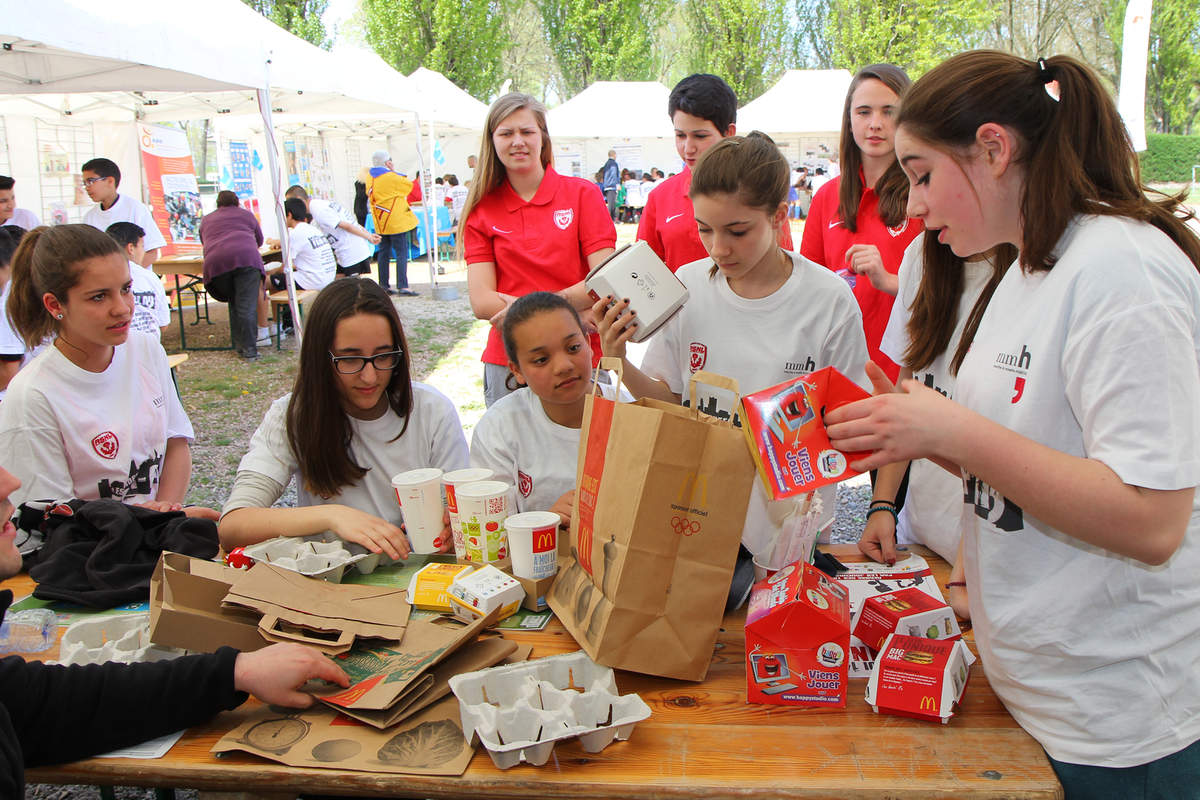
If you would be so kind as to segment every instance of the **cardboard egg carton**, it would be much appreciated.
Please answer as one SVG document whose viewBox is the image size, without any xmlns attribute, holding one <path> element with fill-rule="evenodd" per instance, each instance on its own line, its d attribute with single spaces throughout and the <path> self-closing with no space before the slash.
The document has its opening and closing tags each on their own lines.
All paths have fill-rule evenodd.
<svg viewBox="0 0 1200 800">
<path fill-rule="evenodd" d="M 354 565 L 362 574 L 370 574 L 381 562 L 381 555 L 369 552 L 366 548 L 354 543 L 345 541 L 330 532 L 300 537 L 278 537 L 242 548 L 244 553 L 256 562 L 269 563 L 281 568 L 297 572 L 308 577 L 340 584 L 348 566 Z"/>
<path fill-rule="evenodd" d="M 637 694 L 618 695 L 613 669 L 595 664 L 583 651 L 466 673 L 450 678 L 449 683 L 460 704 L 462 730 L 473 745 L 477 738 L 485 747 L 497 767 L 505 770 L 523 761 L 536 766 L 545 764 L 558 741 L 578 737 L 585 752 L 598 753 L 615 739 L 628 740 L 636 723 L 650 717 L 650 709 Z"/>
<path fill-rule="evenodd" d="M 60 642 L 60 657 L 57 663 L 64 665 L 84 665 L 111 662 L 126 663 L 149 662 L 173 658 L 184 654 L 183 650 L 151 644 L 149 628 L 150 622 L 148 613 L 142 613 L 85 619 L 71 624 L 64 633 Z"/>
</svg>

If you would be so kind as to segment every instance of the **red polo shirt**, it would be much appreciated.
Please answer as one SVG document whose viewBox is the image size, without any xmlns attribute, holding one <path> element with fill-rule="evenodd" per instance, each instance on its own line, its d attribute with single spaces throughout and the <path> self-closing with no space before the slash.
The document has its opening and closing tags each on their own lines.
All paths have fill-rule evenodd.
<svg viewBox="0 0 1200 800">
<path fill-rule="evenodd" d="M 640 221 L 636 239 L 645 241 L 673 272 L 685 264 L 709 257 L 699 237 L 692 204 L 689 194 L 692 176 L 689 168 L 685 166 L 683 171 L 657 185 L 649 194 Z M 785 249 L 792 250 L 793 244 L 789 225 L 785 222 L 779 244 Z"/>
<path fill-rule="evenodd" d="M 483 198 L 467 219 L 464 236 L 464 251 L 467 264 L 491 262 L 495 264 L 497 291 L 518 297 L 536 291 L 559 291 L 581 281 L 587 274 L 587 256 L 599 250 L 616 246 L 616 232 L 602 195 L 589 181 L 560 175 L 551 167 L 547 167 L 545 175 L 534 197 L 528 203 L 518 196 L 507 180 Z M 505 366 L 508 362 L 499 332 L 493 327 L 481 361 Z M 601 353 L 598 337 L 592 336 L 593 355 L 597 360 Z"/>
<path fill-rule="evenodd" d="M 905 249 L 924 229 L 919 219 L 909 218 L 894 228 L 887 227 L 877 213 L 878 196 L 872 187 L 864 187 L 856 217 L 857 232 L 851 232 L 842 224 L 838 215 L 839 178 L 834 178 L 819 189 L 813 199 L 805 224 L 801 246 L 802 255 L 835 271 L 845 268 L 845 252 L 853 244 L 873 244 L 879 249 L 885 269 L 894 274 L 898 271 Z M 859 276 L 853 289 L 862 312 L 865 337 L 871 359 L 885 371 L 893 382 L 898 379 L 899 367 L 878 348 L 891 313 L 894 297 L 873 287 L 867 278 Z"/>
</svg>

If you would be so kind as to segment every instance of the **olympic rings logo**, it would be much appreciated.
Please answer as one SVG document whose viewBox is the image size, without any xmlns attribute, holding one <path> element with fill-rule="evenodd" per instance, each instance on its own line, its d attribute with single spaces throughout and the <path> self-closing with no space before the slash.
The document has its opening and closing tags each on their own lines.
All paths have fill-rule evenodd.
<svg viewBox="0 0 1200 800">
<path fill-rule="evenodd" d="M 699 532 L 701 528 L 700 522 L 694 520 L 690 520 L 684 517 L 674 516 L 671 521 L 671 525 L 674 532 L 678 535 L 690 536 Z"/>
</svg>

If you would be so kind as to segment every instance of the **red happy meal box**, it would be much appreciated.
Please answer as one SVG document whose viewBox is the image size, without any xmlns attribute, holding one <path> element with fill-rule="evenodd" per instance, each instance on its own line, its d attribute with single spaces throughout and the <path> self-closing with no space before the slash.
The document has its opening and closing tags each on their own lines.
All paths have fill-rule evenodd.
<svg viewBox="0 0 1200 800">
<path fill-rule="evenodd" d="M 747 662 L 747 702 L 798 706 L 845 706 L 848 675 L 849 633 L 849 593 L 841 584 L 805 562 L 800 561 L 789 565 L 754 587 L 750 599 L 745 630 Z"/>
<path fill-rule="evenodd" d="M 866 701 L 876 712 L 905 716 L 945 723 L 953 713 L 953 706 L 960 701 L 969 678 L 969 666 L 975 660 L 963 640 L 946 641 L 892 634 L 883 643 L 867 684 Z"/>
<path fill-rule="evenodd" d="M 831 447 L 821 415 L 841 406 L 869 397 L 868 393 L 833 367 L 828 367 L 743 397 L 741 401 L 741 416 L 744 432 L 761 479 L 772 499 L 780 499 L 808 492 L 816 488 L 861 474 L 848 466 L 849 462 L 864 457 L 868 453 L 844 453 Z"/>
<path fill-rule="evenodd" d="M 911 587 L 866 598 L 850 625 L 853 635 L 873 650 L 879 650 L 888 635 L 895 632 L 914 637 L 933 639 L 952 640 L 961 638 L 961 632 L 953 611 L 949 606 L 916 587 Z"/>
</svg>

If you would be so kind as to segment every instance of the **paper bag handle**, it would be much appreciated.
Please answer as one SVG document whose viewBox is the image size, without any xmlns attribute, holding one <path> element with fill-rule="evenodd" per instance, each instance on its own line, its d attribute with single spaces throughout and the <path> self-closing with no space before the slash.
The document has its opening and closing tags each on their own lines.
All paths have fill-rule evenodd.
<svg viewBox="0 0 1200 800">
<path fill-rule="evenodd" d="M 614 397 L 619 402 L 621 389 L 623 382 L 623 359 L 606 356 L 602 356 L 598 363 L 598 369 L 616 372 L 617 380 L 614 393 Z M 593 380 L 592 391 L 594 397 L 599 389 L 599 381 Z"/>
<path fill-rule="evenodd" d="M 322 648 L 338 648 L 347 647 L 353 643 L 354 636 L 349 630 L 341 630 L 337 641 L 331 641 L 327 638 L 309 637 L 302 633 L 284 630 L 279 627 L 280 620 L 277 615 L 264 615 L 259 623 L 259 627 L 263 632 L 268 633 L 273 637 L 312 645 Z"/>
<path fill-rule="evenodd" d="M 701 384 L 730 391 L 734 394 L 733 405 L 733 413 L 730 420 L 726 424 L 732 425 L 732 418 L 736 415 L 740 401 L 740 392 L 738 380 L 712 372 L 701 370 L 694 373 L 689 380 L 689 389 L 690 407 L 695 412 L 697 408 L 697 385 Z"/>
</svg>

